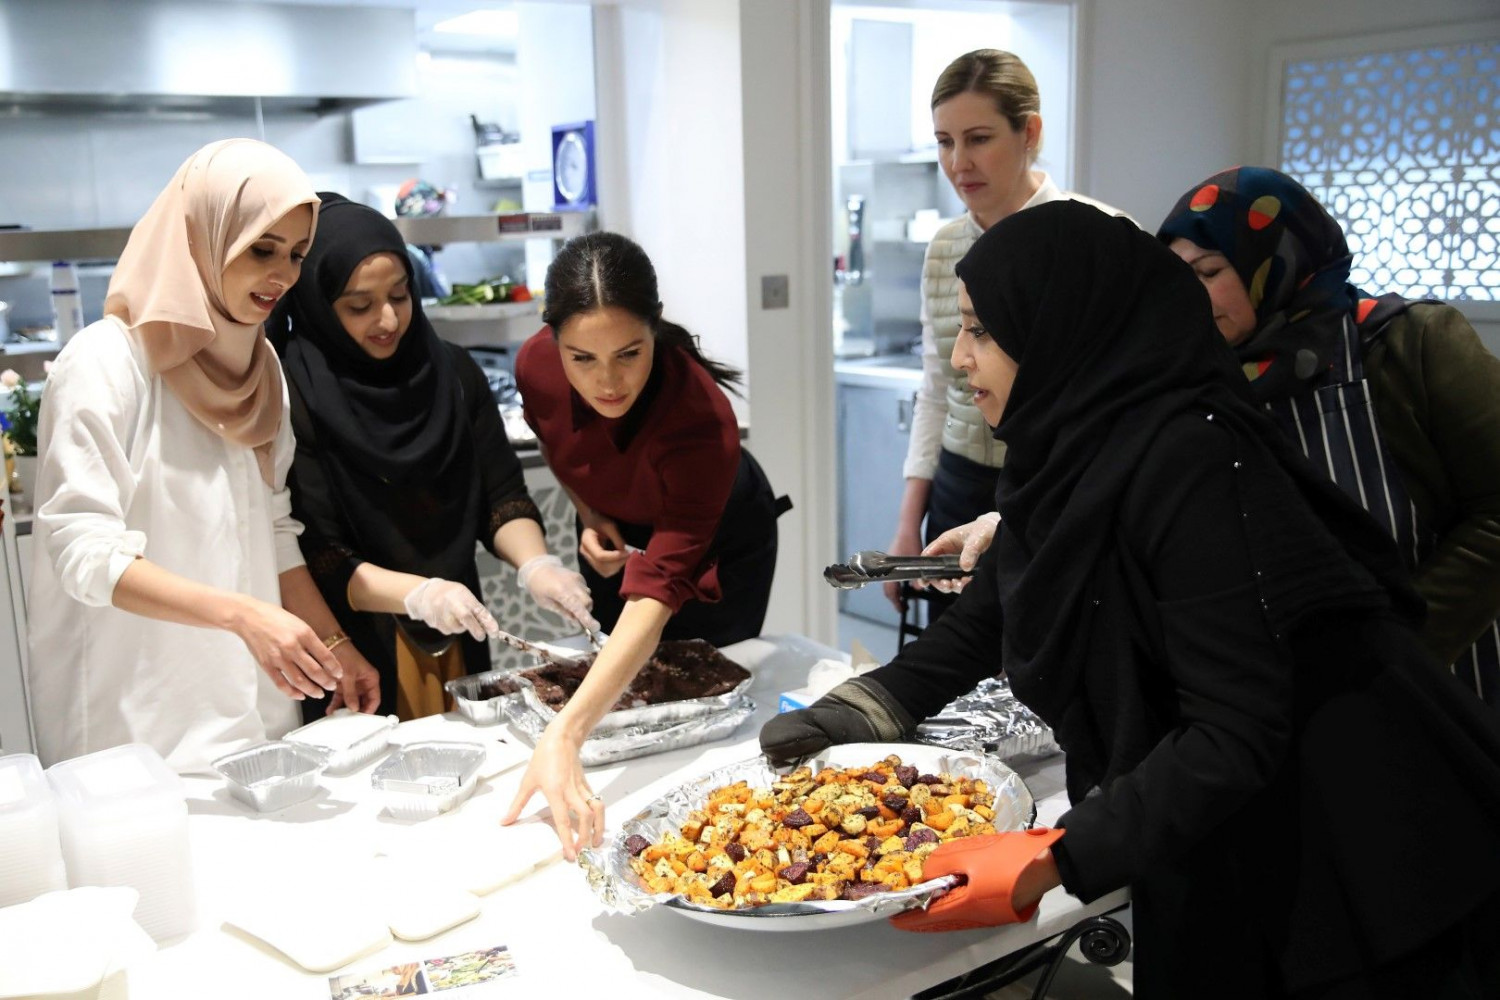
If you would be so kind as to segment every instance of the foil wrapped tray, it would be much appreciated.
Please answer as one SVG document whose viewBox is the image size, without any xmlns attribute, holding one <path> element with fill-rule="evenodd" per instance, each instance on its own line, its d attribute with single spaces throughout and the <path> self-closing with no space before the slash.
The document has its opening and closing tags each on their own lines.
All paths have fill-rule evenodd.
<svg viewBox="0 0 1500 1000">
<path fill-rule="evenodd" d="M 472 794 L 477 784 L 480 770 L 488 755 L 484 747 L 471 743 L 428 741 L 408 744 L 397 749 L 371 773 L 371 785 L 383 794 L 387 811 L 399 818 L 418 820 L 431 818 L 451 809 Z"/>
<path fill-rule="evenodd" d="M 918 726 L 916 734 L 921 741 L 954 750 L 986 754 L 1005 759 L 1049 756 L 1060 751 L 1050 728 L 1014 696 L 1005 678 L 990 678 L 983 681 L 972 691 L 958 698 Z"/>
<path fill-rule="evenodd" d="M 749 673 L 714 648 L 712 655 L 723 664 L 745 673 L 745 679 L 728 691 L 715 696 L 667 701 L 634 707 L 613 710 L 605 714 L 595 728 L 596 733 L 650 726 L 657 727 L 721 713 L 742 701 L 753 680 Z M 544 702 L 531 680 L 517 671 L 514 676 L 520 687 L 520 698 L 532 714 L 549 722 L 556 714 L 556 710 Z M 577 657 L 580 651 L 558 649 L 569 657 Z M 523 671 L 537 668 L 527 667 Z"/>
<path fill-rule="evenodd" d="M 615 913 L 637 913 L 659 905 L 693 919 L 724 927 L 760 931 L 803 931 L 848 926 L 881 920 L 901 911 L 925 905 L 957 884 L 952 876 L 931 880 L 905 890 L 881 893 L 860 900 L 813 901 L 728 910 L 692 903 L 677 895 L 651 893 L 631 868 L 625 841 L 636 833 L 654 842 L 669 830 L 677 831 L 690 812 L 703 806 L 713 789 L 745 779 L 753 787 L 770 786 L 786 769 L 778 770 L 763 756 L 718 768 L 672 789 L 629 820 L 601 848 L 582 851 L 579 862 L 596 894 Z M 866 743 L 831 747 L 804 761 L 816 771 L 826 766 L 847 767 L 870 765 L 893 753 L 922 771 L 985 779 L 995 796 L 993 825 L 1000 831 L 1026 829 L 1034 821 L 1035 805 L 1022 778 L 997 758 L 920 744 L 884 744 Z"/>
<path fill-rule="evenodd" d="M 523 672 L 546 665 L 539 659 L 532 664 L 481 673 L 447 682 L 444 689 L 454 696 L 456 709 L 475 725 L 491 725 L 503 721 L 520 722 L 526 732 L 540 732 L 556 715 L 556 710 L 544 702 L 532 682 Z M 754 678 L 748 675 L 742 682 L 723 694 L 703 698 L 685 699 L 611 711 L 605 714 L 595 728 L 595 734 L 620 732 L 623 739 L 643 729 L 658 731 L 692 719 L 711 717 L 722 722 L 726 714 L 738 708 L 747 701 L 746 694 Z M 537 646 L 569 658 L 591 655 L 580 651 L 538 642 Z M 482 697 L 489 689 L 497 692 L 492 696 Z"/>
<path fill-rule="evenodd" d="M 225 780 L 230 794 L 259 812 L 273 812 L 305 800 L 317 791 L 319 777 L 325 766 L 325 755 L 317 749 L 296 743 L 278 740 L 264 743 L 213 760 L 212 766 Z"/>
<path fill-rule="evenodd" d="M 756 712 L 756 703 L 747 697 L 742 697 L 712 714 L 695 715 L 678 720 L 669 715 L 658 721 L 617 728 L 596 728 L 580 749 L 580 763 L 586 767 L 602 765 L 715 741 L 729 737 Z M 538 713 L 521 698 L 507 700 L 505 710 L 512 729 L 527 743 L 534 746 L 551 718 L 550 714 Z"/>
</svg>

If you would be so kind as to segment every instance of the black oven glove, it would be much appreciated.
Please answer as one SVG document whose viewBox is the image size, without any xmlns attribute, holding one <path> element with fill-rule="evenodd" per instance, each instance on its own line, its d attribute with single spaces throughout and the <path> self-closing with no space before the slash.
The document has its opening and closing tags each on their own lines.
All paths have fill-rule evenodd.
<svg viewBox="0 0 1500 1000">
<path fill-rule="evenodd" d="M 760 733 L 761 750 L 774 764 L 783 765 L 799 761 L 831 745 L 864 742 L 893 742 L 907 738 L 918 724 L 883 686 L 872 680 L 860 677 L 842 683 L 807 708 L 779 714 L 767 722 Z"/>
</svg>

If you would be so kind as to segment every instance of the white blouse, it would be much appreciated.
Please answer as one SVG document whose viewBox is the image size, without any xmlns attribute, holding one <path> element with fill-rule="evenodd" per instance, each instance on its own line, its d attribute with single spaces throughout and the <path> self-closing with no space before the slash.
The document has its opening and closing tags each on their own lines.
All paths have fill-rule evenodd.
<svg viewBox="0 0 1500 1000">
<path fill-rule="evenodd" d="M 153 620 L 112 607 L 111 594 L 124 571 L 138 555 L 189 580 L 281 605 L 278 574 L 302 564 L 286 478 L 295 451 L 284 389 L 280 430 L 273 447 L 275 489 L 262 480 L 253 450 L 228 442 L 203 426 L 147 368 L 141 348 L 118 320 L 108 316 L 79 332 L 60 353 L 48 381 L 41 412 L 32 576 L 28 595 L 30 647 L 28 682 L 40 756 L 44 765 L 129 741 L 153 745 L 178 772 L 204 771 L 220 755 L 285 733 L 299 722 L 298 704 L 278 691 L 239 638 L 230 632 Z"/>
</svg>

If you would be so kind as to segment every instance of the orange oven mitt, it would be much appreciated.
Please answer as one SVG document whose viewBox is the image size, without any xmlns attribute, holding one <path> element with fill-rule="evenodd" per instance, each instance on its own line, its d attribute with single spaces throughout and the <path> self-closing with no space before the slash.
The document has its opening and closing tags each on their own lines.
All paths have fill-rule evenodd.
<svg viewBox="0 0 1500 1000">
<path fill-rule="evenodd" d="M 1036 912 L 1035 904 L 1023 913 L 1017 913 L 1011 902 L 1017 879 L 1026 867 L 1063 835 L 1063 829 L 1035 828 L 1030 830 L 964 838 L 943 843 L 924 861 L 923 876 L 927 880 L 954 874 L 964 876 L 963 882 L 922 909 L 909 910 L 891 918 L 891 923 L 900 930 L 928 932 L 974 929 L 1028 921 Z"/>
</svg>

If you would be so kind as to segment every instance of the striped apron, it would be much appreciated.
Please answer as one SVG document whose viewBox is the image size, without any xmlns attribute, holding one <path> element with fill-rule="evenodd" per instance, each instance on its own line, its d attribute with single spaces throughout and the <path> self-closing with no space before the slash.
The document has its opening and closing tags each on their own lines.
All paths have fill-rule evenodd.
<svg viewBox="0 0 1500 1000">
<path fill-rule="evenodd" d="M 1430 557 L 1437 543 L 1436 535 L 1419 524 L 1416 509 L 1378 432 L 1368 383 L 1363 370 L 1363 346 L 1351 318 L 1345 317 L 1341 347 L 1325 385 L 1309 393 L 1265 403 L 1267 409 L 1315 466 L 1325 471 L 1331 479 L 1378 520 L 1395 539 L 1407 569 L 1412 571 Z M 1500 621 L 1489 625 L 1473 646 L 1463 652 L 1449 669 L 1489 705 L 1500 706 Z"/>
</svg>

